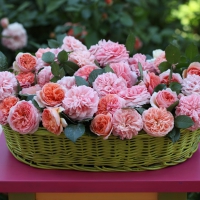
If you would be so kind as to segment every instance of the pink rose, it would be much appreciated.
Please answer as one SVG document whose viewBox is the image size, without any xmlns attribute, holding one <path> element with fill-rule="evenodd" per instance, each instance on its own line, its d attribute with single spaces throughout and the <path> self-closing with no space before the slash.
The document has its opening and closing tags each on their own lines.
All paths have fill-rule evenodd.
<svg viewBox="0 0 200 200">
<path fill-rule="evenodd" d="M 161 51 L 156 57 L 154 61 L 154 65 L 157 72 L 160 73 L 160 69 L 157 67 L 161 64 L 160 63 L 167 61 L 165 55 L 165 51 Z"/>
<path fill-rule="evenodd" d="M 40 116 L 37 109 L 35 107 L 30 100 L 29 102 L 22 100 L 24 101 L 20 101 L 12 107 L 11 107 L 8 118 L 8 122 L 11 128 L 15 131 L 19 132 L 20 134 L 24 134 L 33 133 L 38 130 L 40 120 Z"/>
<path fill-rule="evenodd" d="M 200 77 L 200 63 L 198 62 L 192 62 L 189 66 L 188 68 L 183 71 L 183 78 L 186 78 L 188 74 L 189 75 L 194 75 L 192 74 L 199 75 Z"/>
<path fill-rule="evenodd" d="M 167 90 L 163 90 L 158 92 L 154 92 L 152 96 L 151 95 L 150 103 L 152 107 L 160 107 L 167 108 L 171 105 L 177 101 L 178 101 L 177 93 L 172 91 L 170 88 L 165 89 Z"/>
<path fill-rule="evenodd" d="M 87 47 L 80 42 L 80 41 L 76 39 L 72 36 L 66 36 L 63 40 L 63 44 L 61 48 L 68 52 L 79 50 L 87 50 Z"/>
<path fill-rule="evenodd" d="M 110 40 L 106 42 L 105 40 L 100 40 L 97 45 L 94 45 L 90 47 L 89 51 L 94 55 L 96 60 L 98 61 L 101 66 L 104 66 L 111 63 L 118 63 L 122 61 L 127 61 L 129 56 L 128 53 L 128 52 L 123 44 L 119 44 L 111 41 Z"/>
<path fill-rule="evenodd" d="M 36 92 L 42 89 L 38 84 L 37 85 L 26 88 L 22 88 L 22 91 L 21 89 L 20 94 L 35 95 L 36 95 Z"/>
<path fill-rule="evenodd" d="M 45 68 L 41 70 L 37 75 L 37 79 L 38 83 L 40 86 L 41 87 L 43 87 L 46 83 L 50 82 L 50 81 L 54 76 L 51 71 L 51 67 L 49 66 L 47 67 L 43 67 Z"/>
<path fill-rule="evenodd" d="M 64 112 L 71 118 L 75 120 L 81 121 L 85 119 L 92 118 L 94 114 L 95 113 L 96 113 L 99 100 L 98 94 L 91 88 L 83 85 L 84 86 L 75 87 L 67 91 L 65 98 L 64 98 L 62 106 L 63 106 L 65 110 Z"/>
<path fill-rule="evenodd" d="M 82 67 L 86 65 L 94 65 L 95 57 L 91 54 L 90 53 L 90 52 L 86 50 L 82 51 L 80 50 L 76 50 L 78 51 L 75 51 L 69 54 L 69 61 L 71 61 L 77 64 L 78 65 L 80 66 L 78 67 Z"/>
<path fill-rule="evenodd" d="M 35 54 L 36 56 L 36 58 L 42 58 L 43 53 L 50 52 L 51 49 L 49 48 L 39 48 Z"/>
<path fill-rule="evenodd" d="M 78 69 L 74 74 L 74 76 L 79 76 L 83 78 L 87 81 L 90 74 L 94 69 L 98 69 L 99 68 L 95 65 L 93 64 L 91 65 L 86 65 Z"/>
<path fill-rule="evenodd" d="M 129 108 L 131 109 L 119 109 L 114 113 L 113 118 L 113 135 L 118 136 L 123 140 L 124 139 L 132 139 L 132 137 L 137 135 L 139 131 L 143 128 L 143 124 L 141 116 L 136 110 Z"/>
<path fill-rule="evenodd" d="M 174 125 L 174 118 L 171 112 L 167 111 L 166 108 L 158 108 L 152 107 L 147 110 L 144 111 L 142 115 L 143 124 L 143 128 L 146 133 L 152 136 L 157 137 L 161 137 L 166 135 L 173 129 Z"/>
<path fill-rule="evenodd" d="M 100 98 L 106 95 L 107 94 L 117 94 L 121 91 L 125 90 L 127 88 L 127 84 L 125 80 L 123 78 L 119 77 L 117 77 L 117 75 L 111 72 L 107 73 L 104 73 L 98 76 L 93 83 L 93 87 L 95 91 L 96 90 Z"/>
<path fill-rule="evenodd" d="M 67 90 L 71 89 L 72 88 L 77 86 L 75 81 L 75 77 L 73 76 L 66 76 L 56 82 L 58 83 L 58 84 L 62 86 Z"/>
<path fill-rule="evenodd" d="M 16 80 L 15 75 L 10 72 L 6 71 L 4 72 L 0 72 L 0 101 L 1 101 L 5 98 L 11 96 L 15 94 L 17 90 L 17 78 Z"/>
<path fill-rule="evenodd" d="M 18 49 L 20 49 L 26 46 L 27 44 L 27 35 L 26 31 L 22 25 L 16 22 L 11 24 L 10 24 L 3 30 L 2 35 L 2 44 L 6 47 L 14 51 Z"/>
<path fill-rule="evenodd" d="M 2 27 L 3 28 L 7 28 L 8 24 L 9 26 L 9 22 L 8 18 L 2 18 L 0 22 L 0 23 Z"/>
<path fill-rule="evenodd" d="M 40 57 L 39 59 L 38 57 L 37 62 L 35 69 L 35 72 L 38 73 L 38 71 L 42 68 L 47 67 L 45 66 L 49 66 L 49 63 L 45 63 Z"/>
<path fill-rule="evenodd" d="M 132 87 L 137 81 L 136 75 L 135 77 L 132 71 L 131 71 L 129 66 L 128 63 L 121 62 L 119 63 L 111 63 L 110 66 L 113 70 L 115 74 L 119 77 L 122 77 L 125 81 L 126 79 L 127 85 L 127 87 Z"/>
<path fill-rule="evenodd" d="M 188 96 L 182 96 L 180 99 L 178 106 L 177 105 L 175 113 L 178 117 L 180 115 L 184 115 L 188 116 L 193 120 L 194 124 L 194 125 L 187 129 L 194 131 L 200 128 L 200 95 L 196 94 L 192 94 Z"/>
<path fill-rule="evenodd" d="M 34 82 L 35 80 L 35 74 L 31 72 L 20 72 L 17 76 L 16 74 L 16 79 L 18 80 L 21 87 L 24 88 L 30 87 Z"/>
</svg>

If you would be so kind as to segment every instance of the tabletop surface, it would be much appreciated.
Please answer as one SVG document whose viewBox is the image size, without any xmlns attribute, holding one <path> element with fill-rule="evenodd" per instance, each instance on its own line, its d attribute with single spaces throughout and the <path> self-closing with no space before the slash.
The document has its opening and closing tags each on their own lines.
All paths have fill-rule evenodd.
<svg viewBox="0 0 200 200">
<path fill-rule="evenodd" d="M 200 192 L 200 149 L 189 159 L 183 163 L 170 167 L 165 168 L 160 170 L 139 172 L 87 172 L 68 170 L 47 170 L 34 168 L 22 163 L 15 159 L 6 146 L 4 135 L 0 135 L 0 192 Z"/>
</svg>

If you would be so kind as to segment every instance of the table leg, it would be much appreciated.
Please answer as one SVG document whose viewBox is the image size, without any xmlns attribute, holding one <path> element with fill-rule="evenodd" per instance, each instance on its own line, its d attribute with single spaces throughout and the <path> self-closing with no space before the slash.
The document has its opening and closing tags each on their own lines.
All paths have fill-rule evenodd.
<svg viewBox="0 0 200 200">
<path fill-rule="evenodd" d="M 158 200 L 187 200 L 187 193 L 158 193 Z"/>
<path fill-rule="evenodd" d="M 8 195 L 8 199 L 11 200 L 35 200 L 36 198 L 36 197 L 35 193 L 9 193 Z"/>
</svg>

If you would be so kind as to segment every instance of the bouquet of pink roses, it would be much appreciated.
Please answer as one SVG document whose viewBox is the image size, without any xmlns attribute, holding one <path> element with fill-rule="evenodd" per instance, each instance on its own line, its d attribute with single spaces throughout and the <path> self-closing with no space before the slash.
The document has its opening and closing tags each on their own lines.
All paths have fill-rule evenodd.
<svg viewBox="0 0 200 200">
<path fill-rule="evenodd" d="M 34 134 L 41 125 L 53 134 L 59 135 L 63 133 L 74 142 L 84 134 L 89 133 L 108 139 L 111 134 L 122 139 L 130 139 L 137 136 L 141 130 L 154 137 L 161 137 L 168 136 L 174 143 L 180 138 L 180 129 L 188 129 L 192 131 L 197 130 L 200 126 L 200 62 L 200 58 L 197 47 L 193 44 L 189 45 L 184 54 L 180 51 L 177 45 L 173 43 L 166 47 L 165 51 L 161 50 L 154 50 L 152 57 L 137 53 L 130 57 L 133 46 L 134 37 L 131 33 L 127 39 L 126 45 L 115 42 L 102 40 L 88 49 L 86 46 L 72 36 L 61 36 L 56 40 L 49 40 L 49 48 L 41 48 L 33 55 L 29 53 L 18 53 L 11 69 L 7 69 L 6 57 L 0 52 L 0 124 L 10 126 L 13 130 L 23 134 Z"/>
</svg>

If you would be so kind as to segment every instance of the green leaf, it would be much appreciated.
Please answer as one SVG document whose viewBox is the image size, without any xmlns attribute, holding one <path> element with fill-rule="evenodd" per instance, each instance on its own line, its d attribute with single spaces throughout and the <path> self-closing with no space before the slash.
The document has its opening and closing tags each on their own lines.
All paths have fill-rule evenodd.
<svg viewBox="0 0 200 200">
<path fill-rule="evenodd" d="M 192 43 L 191 44 L 187 46 L 185 53 L 185 54 L 190 61 L 198 55 L 198 50 L 197 46 Z"/>
<path fill-rule="evenodd" d="M 92 71 L 89 76 L 88 80 L 90 84 L 92 84 L 98 76 L 104 73 L 104 70 L 102 69 L 96 69 Z"/>
<path fill-rule="evenodd" d="M 64 132 L 65 136 L 73 142 L 75 143 L 77 139 L 81 137 L 85 132 L 85 126 L 83 124 L 79 123 L 77 125 L 71 124 L 67 126 L 64 130 Z"/>
<path fill-rule="evenodd" d="M 35 95 L 28 95 L 27 97 L 27 101 L 30 101 L 28 100 L 32 101 Z"/>
<path fill-rule="evenodd" d="M 154 92 L 158 92 L 158 91 L 166 89 L 168 87 L 164 84 L 160 84 L 158 85 L 154 88 Z"/>
<path fill-rule="evenodd" d="M 180 63 L 187 63 L 188 61 L 186 57 L 185 56 L 181 56 L 180 59 Z"/>
<path fill-rule="evenodd" d="M 173 143 L 177 142 L 180 138 L 180 129 L 175 127 L 171 130 L 173 131 L 171 131 L 167 134 L 167 138 L 168 136 L 172 141 Z"/>
<path fill-rule="evenodd" d="M 194 57 L 191 61 L 194 62 L 200 62 L 200 55 L 198 55 Z"/>
<path fill-rule="evenodd" d="M 170 70 L 171 64 L 166 61 L 166 62 L 159 63 L 161 64 L 157 67 L 160 69 L 161 73 L 168 70 L 169 68 Z"/>
<path fill-rule="evenodd" d="M 191 127 L 194 123 L 192 119 L 190 117 L 183 115 L 179 115 L 181 116 L 177 116 L 174 121 L 175 125 L 175 127 L 183 129 Z"/>
<path fill-rule="evenodd" d="M 43 53 L 42 58 L 42 59 L 44 62 L 49 63 L 53 62 L 55 58 L 55 55 L 54 54 L 50 52 L 45 52 L 47 53 Z"/>
<path fill-rule="evenodd" d="M 134 49 L 135 37 L 133 33 L 131 32 L 130 32 L 126 40 L 126 41 L 125 45 L 127 50 L 129 51 L 129 55 L 131 55 L 132 54 Z"/>
<path fill-rule="evenodd" d="M 110 72 L 114 73 L 113 69 L 108 65 L 106 65 L 103 69 L 105 73 Z"/>
<path fill-rule="evenodd" d="M 76 85 L 79 86 L 84 85 L 89 86 L 89 84 L 86 80 L 79 76 L 75 76 Z"/>
<path fill-rule="evenodd" d="M 68 60 L 68 53 L 64 50 L 63 50 L 60 52 L 59 53 L 57 57 L 59 62 L 62 63 L 69 61 Z"/>
<path fill-rule="evenodd" d="M 6 56 L 0 51 L 0 71 L 4 71 L 8 70 L 8 65 Z"/>
<path fill-rule="evenodd" d="M 142 113 L 147 109 L 145 109 L 141 107 L 136 108 L 138 107 L 133 108 L 138 111 L 138 113 L 142 115 Z"/>
<path fill-rule="evenodd" d="M 48 42 L 48 46 L 51 48 L 59 48 L 60 47 L 60 43 L 57 41 L 53 39 L 49 39 Z"/>
<path fill-rule="evenodd" d="M 171 44 L 167 46 L 165 50 L 166 56 L 167 61 L 171 64 L 175 64 L 179 62 L 181 54 L 179 49 L 175 46 Z"/>
<path fill-rule="evenodd" d="M 66 36 L 66 34 L 58 34 L 56 37 L 57 41 L 60 43 L 60 47 L 63 43 L 63 40 Z"/>
<path fill-rule="evenodd" d="M 17 79 L 17 94 L 19 94 L 22 89 L 22 87 L 20 85 L 19 81 Z"/>
<path fill-rule="evenodd" d="M 143 80 L 143 70 L 142 66 L 140 62 L 138 62 L 138 67 L 140 74 L 141 80 Z"/>
<path fill-rule="evenodd" d="M 126 12 L 122 12 L 122 15 L 120 17 L 120 22 L 125 26 L 130 26 L 128 27 L 133 26 L 133 21 L 130 15 Z"/>
<path fill-rule="evenodd" d="M 180 92 L 182 87 L 180 83 L 176 82 L 171 82 L 169 86 L 170 89 L 171 87 L 171 90 L 176 92 L 178 95 Z"/>
<path fill-rule="evenodd" d="M 81 13 L 82 17 L 85 19 L 86 19 L 90 18 L 91 14 L 91 10 L 88 8 L 86 8 L 82 10 Z"/>
<path fill-rule="evenodd" d="M 79 69 L 79 67 L 76 63 L 69 61 L 66 62 L 61 65 L 63 67 L 65 71 L 68 75 L 73 76 L 75 72 Z"/>
<path fill-rule="evenodd" d="M 60 68 L 58 64 L 56 62 L 52 62 L 51 65 L 51 71 L 54 76 L 59 76 L 59 72 Z"/>
<path fill-rule="evenodd" d="M 60 79 L 64 77 L 65 75 L 65 71 L 62 67 L 61 69 L 60 67 L 59 74 Z"/>
<path fill-rule="evenodd" d="M 179 101 L 177 101 L 175 102 L 168 107 L 167 110 L 171 112 L 179 103 Z"/>
<path fill-rule="evenodd" d="M 43 112 L 43 109 L 39 107 L 38 103 L 36 102 L 34 98 L 32 100 L 33 105 L 41 112 Z"/>
<path fill-rule="evenodd" d="M 57 0 L 55 1 L 50 1 L 48 2 L 46 11 L 47 13 L 48 14 L 53 11 L 60 7 L 62 4 L 66 3 L 66 0 Z"/>
<path fill-rule="evenodd" d="M 55 83 L 59 80 L 60 80 L 60 77 L 59 76 L 55 76 L 49 81 Z"/>
<path fill-rule="evenodd" d="M 44 3 L 43 5 L 44 1 L 42 0 L 36 0 L 37 5 L 41 11 L 43 8 L 43 7 Z"/>
</svg>

